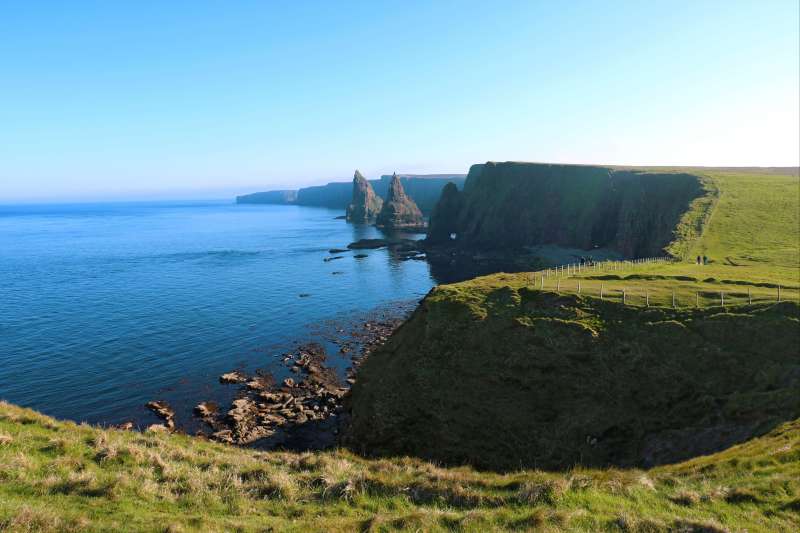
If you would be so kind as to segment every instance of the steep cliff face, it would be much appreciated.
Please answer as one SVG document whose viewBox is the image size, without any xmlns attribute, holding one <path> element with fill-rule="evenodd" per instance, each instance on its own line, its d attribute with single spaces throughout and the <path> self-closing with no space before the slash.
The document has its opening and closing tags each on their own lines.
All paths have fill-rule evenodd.
<svg viewBox="0 0 800 533">
<path fill-rule="evenodd" d="M 610 247 L 630 257 L 659 254 L 673 239 L 676 226 L 692 201 L 703 193 L 700 177 L 684 173 L 653 173 L 594 166 L 557 165 L 508 162 L 504 163 L 489 163 L 471 166 L 463 192 L 448 200 L 446 217 L 443 212 L 432 218 L 430 232 L 431 242 L 441 242 L 444 235 L 456 233 L 455 246 L 482 249 L 517 248 L 533 245 L 550 244 L 590 250 L 597 247 Z"/>
<path fill-rule="evenodd" d="M 405 192 L 398 176 L 394 174 L 391 181 L 387 197 L 376 220 L 376 224 L 381 227 L 393 229 L 398 229 L 423 226 L 425 222 L 421 212 L 415 203 Z"/>
<path fill-rule="evenodd" d="M 353 178 L 352 201 L 348 206 L 346 212 L 346 217 L 348 221 L 358 223 L 370 223 L 374 222 L 381 209 L 383 202 L 381 198 L 376 195 L 371 185 L 357 169 Z"/>
<path fill-rule="evenodd" d="M 459 190 L 453 183 L 449 183 L 443 189 L 440 199 L 431 213 L 430 222 L 430 229 L 427 237 L 429 242 L 434 243 L 442 243 L 451 241 L 451 236 L 458 230 L 457 223 L 459 214 L 461 207 L 461 196 Z"/>
<path fill-rule="evenodd" d="M 296 203 L 297 197 L 297 191 L 293 190 L 274 190 L 276 191 L 261 192 L 238 196 L 236 198 L 236 203 L 241 204 L 276 204 L 283 205 Z"/>
<path fill-rule="evenodd" d="M 350 202 L 352 197 L 352 185 L 348 182 L 333 182 L 325 185 L 306 187 L 298 190 L 296 204 L 305 206 L 324 207 L 335 209 L 346 209 Z"/>
</svg>

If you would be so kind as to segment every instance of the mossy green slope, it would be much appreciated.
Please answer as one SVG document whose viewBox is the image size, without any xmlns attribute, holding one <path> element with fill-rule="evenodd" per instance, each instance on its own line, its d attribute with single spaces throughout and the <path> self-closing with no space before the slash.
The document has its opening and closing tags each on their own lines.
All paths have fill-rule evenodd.
<svg viewBox="0 0 800 533">
<path fill-rule="evenodd" d="M 417 455 L 441 461 L 504 469 L 519 467 L 569 468 L 574 465 L 645 465 L 672 462 L 711 452 L 758 435 L 784 421 L 800 416 L 800 361 L 795 348 L 800 345 L 800 320 L 797 303 L 756 305 L 725 311 L 713 308 L 700 309 L 640 308 L 574 295 L 560 295 L 529 288 L 525 274 L 490 276 L 434 289 L 407 323 L 363 365 L 353 392 L 353 443 L 362 451 Z"/>
<path fill-rule="evenodd" d="M 765 436 L 717 454 L 670 466 L 651 469 L 576 469 L 563 473 L 519 471 L 502 474 L 475 471 L 469 468 L 445 468 L 411 458 L 365 459 L 347 452 L 297 453 L 257 452 L 176 435 L 117 431 L 57 421 L 34 412 L 0 402 L 0 531 L 204 531 L 522 531 L 705 531 L 795 531 L 800 523 L 800 419 L 778 427 Z"/>
</svg>

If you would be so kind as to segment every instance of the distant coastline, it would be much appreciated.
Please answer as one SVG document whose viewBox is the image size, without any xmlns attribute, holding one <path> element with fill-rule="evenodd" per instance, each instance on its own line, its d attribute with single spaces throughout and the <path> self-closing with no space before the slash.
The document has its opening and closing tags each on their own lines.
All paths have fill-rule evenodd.
<svg viewBox="0 0 800 533">
<path fill-rule="evenodd" d="M 298 205 L 314 207 L 326 207 L 336 209 L 345 209 L 352 199 L 352 181 L 347 181 L 329 183 L 325 185 L 301 188 L 297 190 L 274 190 L 237 196 L 236 203 L 241 204 L 261 204 Z M 430 174 L 426 175 L 406 174 L 398 174 L 404 188 L 407 193 L 424 213 L 430 213 L 438 200 L 442 190 L 446 184 L 452 182 L 461 190 L 466 179 L 466 174 Z M 382 197 L 386 197 L 392 175 L 382 175 L 378 180 L 368 180 L 377 194 Z"/>
</svg>

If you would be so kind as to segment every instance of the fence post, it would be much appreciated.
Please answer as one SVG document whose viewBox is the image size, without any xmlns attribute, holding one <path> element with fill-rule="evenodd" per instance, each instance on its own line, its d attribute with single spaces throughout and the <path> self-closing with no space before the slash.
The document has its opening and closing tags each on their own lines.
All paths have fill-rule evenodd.
<svg viewBox="0 0 800 533">
<path fill-rule="evenodd" d="M 577 291 L 580 296 L 581 290 L 581 285 L 580 278 L 577 283 Z"/>
<path fill-rule="evenodd" d="M 778 299 L 777 300 L 779 304 L 781 301 L 781 287 L 779 284 L 777 288 Z"/>
<path fill-rule="evenodd" d="M 699 292 L 696 292 L 696 307 L 699 308 Z"/>
<path fill-rule="evenodd" d="M 749 305 L 752 305 L 752 300 L 751 289 L 752 288 L 748 287 L 748 301 Z"/>
<path fill-rule="evenodd" d="M 600 294 L 600 299 L 603 300 L 604 292 L 604 285 L 605 284 L 601 283 Z"/>
<path fill-rule="evenodd" d="M 560 292 L 560 281 L 562 280 L 558 279 L 557 284 L 557 293 Z"/>
<path fill-rule="evenodd" d="M 675 292 L 673 289 L 672 294 L 672 307 L 675 308 L 676 308 L 676 301 Z"/>
<path fill-rule="evenodd" d="M 623 304 L 626 304 L 626 289 L 624 288 L 622 289 L 623 295 Z"/>
<path fill-rule="evenodd" d="M 721 305 L 724 310 L 724 291 L 720 291 L 721 301 Z"/>
<path fill-rule="evenodd" d="M 540 290 L 543 290 L 544 288 L 544 275 L 542 275 L 541 279 L 541 283 Z"/>
<path fill-rule="evenodd" d="M 649 307 L 649 290 L 646 290 L 646 307 Z"/>
</svg>

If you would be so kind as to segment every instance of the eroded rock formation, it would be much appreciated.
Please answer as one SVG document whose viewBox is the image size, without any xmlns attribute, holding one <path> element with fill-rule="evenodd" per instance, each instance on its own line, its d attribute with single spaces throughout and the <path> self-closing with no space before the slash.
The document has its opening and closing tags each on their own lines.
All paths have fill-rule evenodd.
<svg viewBox="0 0 800 533">
<path fill-rule="evenodd" d="M 384 201 L 376 194 L 370 184 L 357 169 L 354 174 L 352 189 L 352 201 L 348 206 L 346 212 L 346 219 L 351 222 L 360 223 L 373 223 L 381 210 Z"/>
<path fill-rule="evenodd" d="M 418 228 L 424 226 L 425 222 L 422 213 L 415 203 L 405 192 L 399 178 L 395 173 L 392 178 L 386 200 L 376 220 L 377 226 L 389 229 Z"/>
</svg>

